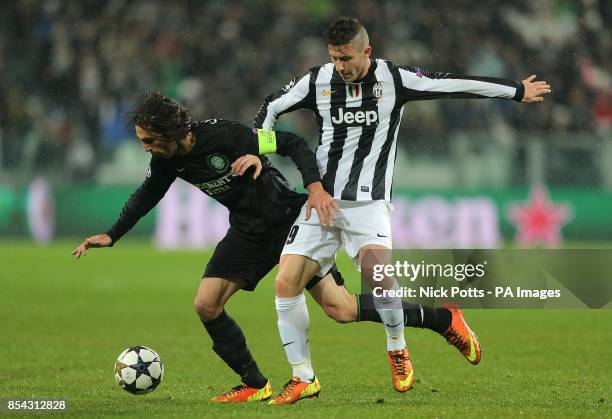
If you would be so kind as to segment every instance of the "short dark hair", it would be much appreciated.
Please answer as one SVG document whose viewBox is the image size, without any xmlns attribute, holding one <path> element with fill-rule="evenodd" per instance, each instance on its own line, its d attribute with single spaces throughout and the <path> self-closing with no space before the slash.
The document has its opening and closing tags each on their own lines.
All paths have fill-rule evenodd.
<svg viewBox="0 0 612 419">
<path fill-rule="evenodd" d="M 349 44 L 358 34 L 364 27 L 358 19 L 347 17 L 340 17 L 333 22 L 324 32 L 325 39 L 328 45 L 336 46 Z"/>
<path fill-rule="evenodd" d="M 131 122 L 135 125 L 137 125 L 148 131 L 159 134 L 162 141 L 173 142 L 178 142 L 186 136 L 191 129 L 192 122 L 190 112 L 185 108 L 157 91 L 155 92 L 146 92 L 141 98 L 138 104 L 128 114 Z"/>
</svg>

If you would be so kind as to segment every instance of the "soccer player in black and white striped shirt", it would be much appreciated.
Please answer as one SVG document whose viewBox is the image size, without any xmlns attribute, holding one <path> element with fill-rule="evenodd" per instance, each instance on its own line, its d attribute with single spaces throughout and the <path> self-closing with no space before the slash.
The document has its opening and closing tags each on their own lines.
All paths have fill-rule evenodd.
<svg viewBox="0 0 612 419">
<path fill-rule="evenodd" d="M 406 102 L 442 98 L 504 98 L 526 103 L 541 102 L 543 95 L 552 91 L 548 84 L 531 76 L 521 82 L 497 78 L 466 76 L 428 72 L 416 67 L 403 67 L 386 60 L 372 58 L 367 31 L 357 19 L 341 18 L 332 23 L 325 33 L 331 63 L 313 68 L 304 76 L 287 84 L 278 94 L 267 97 L 255 119 L 256 127 L 271 129 L 282 114 L 299 109 L 309 109 L 314 113 L 320 132 L 320 140 L 316 152 L 317 162 L 325 190 L 334 197 L 340 208 L 332 225 L 326 225 L 315 215 L 308 217 L 309 209 L 306 203 L 291 231 L 284 249 L 276 282 L 276 302 L 279 332 L 289 361 L 293 367 L 293 377 L 272 404 L 293 403 L 319 390 L 320 385 L 312 369 L 308 347 L 309 320 L 303 292 L 304 286 L 313 275 L 325 273 L 334 262 L 336 253 L 341 245 L 366 273 L 373 265 L 389 258 L 388 251 L 392 248 L 390 218 L 392 181 L 399 126 Z M 414 378 L 404 336 L 401 310 L 397 298 L 375 298 L 376 306 L 387 332 L 387 346 L 393 384 L 397 391 L 408 391 L 412 386 Z M 480 359 L 480 348 L 477 338 L 464 321 L 461 311 L 449 305 L 452 321 L 445 335 L 449 341 L 462 348 L 467 359 L 476 365 Z M 382 283 L 388 289 L 398 286 L 391 277 Z"/>
</svg>

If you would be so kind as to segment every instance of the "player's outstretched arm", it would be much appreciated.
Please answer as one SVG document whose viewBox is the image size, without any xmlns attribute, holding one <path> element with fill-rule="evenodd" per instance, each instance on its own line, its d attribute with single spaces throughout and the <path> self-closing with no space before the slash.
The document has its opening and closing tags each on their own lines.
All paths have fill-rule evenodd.
<svg viewBox="0 0 612 419">
<path fill-rule="evenodd" d="M 525 90 L 521 102 L 525 103 L 542 102 L 544 101 L 543 95 L 551 93 L 551 86 L 545 81 L 533 81 L 536 79 L 536 75 L 532 75 L 521 81 Z"/>
<path fill-rule="evenodd" d="M 112 242 L 111 237 L 107 234 L 99 234 L 86 238 L 72 253 L 78 260 L 81 256 L 85 256 L 89 248 L 94 248 L 107 247 L 111 246 Z"/>
<path fill-rule="evenodd" d="M 406 67 L 392 66 L 393 71 L 397 71 L 403 87 L 400 91 L 399 100 L 403 102 L 444 98 L 457 98 L 461 99 L 474 98 L 495 98 L 508 99 L 527 103 L 543 101 L 543 95 L 551 92 L 551 86 L 546 81 L 535 81 L 536 76 L 532 75 L 520 82 L 508 79 L 482 76 L 458 75 L 449 73 L 425 71 L 417 67 Z"/>
</svg>

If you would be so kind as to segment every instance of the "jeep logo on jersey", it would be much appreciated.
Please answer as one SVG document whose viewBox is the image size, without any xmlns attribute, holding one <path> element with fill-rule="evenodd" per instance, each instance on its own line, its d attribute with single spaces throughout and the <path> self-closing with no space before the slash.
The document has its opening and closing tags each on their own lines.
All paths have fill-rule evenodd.
<svg viewBox="0 0 612 419">
<path fill-rule="evenodd" d="M 371 109 L 362 110 L 356 107 L 356 111 L 349 110 L 341 107 L 338 111 L 337 115 L 332 115 L 331 121 L 336 125 L 359 126 L 366 125 L 364 126 L 376 125 L 378 122 L 378 114 L 377 110 Z"/>
<path fill-rule="evenodd" d="M 208 161 L 208 165 L 214 170 L 218 172 L 223 172 L 226 168 L 228 164 L 228 161 L 226 157 L 222 155 L 218 154 L 214 154 L 210 156 L 209 156 L 207 160 Z"/>
</svg>

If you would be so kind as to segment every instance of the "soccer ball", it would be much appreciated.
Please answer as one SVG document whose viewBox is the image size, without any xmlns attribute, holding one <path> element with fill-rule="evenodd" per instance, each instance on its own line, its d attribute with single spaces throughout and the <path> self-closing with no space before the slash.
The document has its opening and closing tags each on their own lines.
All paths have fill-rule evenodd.
<svg viewBox="0 0 612 419">
<path fill-rule="evenodd" d="M 127 349 L 119 355 L 115 364 L 115 378 L 118 384 L 125 390 L 133 394 L 140 395 L 152 392 L 161 382 L 164 372 L 163 364 L 158 354 L 152 349 L 142 346 L 135 346 Z"/>
</svg>

